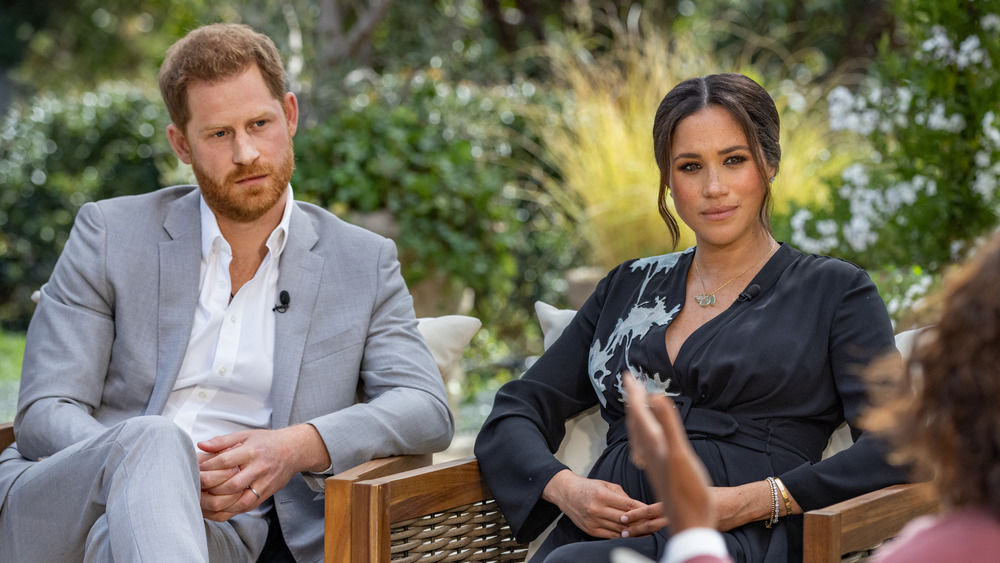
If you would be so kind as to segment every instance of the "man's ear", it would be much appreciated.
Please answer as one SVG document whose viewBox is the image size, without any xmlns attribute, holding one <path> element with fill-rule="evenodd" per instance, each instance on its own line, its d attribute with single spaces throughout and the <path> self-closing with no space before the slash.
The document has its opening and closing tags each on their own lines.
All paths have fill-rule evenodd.
<svg viewBox="0 0 1000 563">
<path fill-rule="evenodd" d="M 182 130 L 172 123 L 166 129 L 168 140 L 173 150 L 180 160 L 185 164 L 191 164 L 191 149 Z"/>
<path fill-rule="evenodd" d="M 284 113 L 289 133 L 290 136 L 294 136 L 297 129 L 298 109 L 297 99 L 294 93 L 290 92 L 287 92 L 284 97 L 283 102 Z"/>
</svg>

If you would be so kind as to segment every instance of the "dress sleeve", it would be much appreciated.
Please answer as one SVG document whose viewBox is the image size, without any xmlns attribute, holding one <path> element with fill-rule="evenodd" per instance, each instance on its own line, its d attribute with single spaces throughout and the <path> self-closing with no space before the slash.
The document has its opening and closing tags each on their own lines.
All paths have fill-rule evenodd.
<svg viewBox="0 0 1000 563">
<path fill-rule="evenodd" d="M 898 355 L 894 343 L 892 328 L 885 306 L 874 284 L 863 270 L 858 269 L 836 310 L 830 330 L 829 345 L 829 361 L 846 419 L 851 428 L 855 443 L 838 454 L 814 464 L 806 463 L 779 476 L 803 510 L 818 509 L 881 488 L 906 481 L 905 471 L 886 462 L 887 445 L 883 440 L 870 433 L 863 433 L 858 429 L 857 420 L 867 405 L 866 388 L 862 371 L 876 357 L 887 352 Z"/>
<path fill-rule="evenodd" d="M 597 403 L 598 398 L 590 381 L 587 358 L 612 273 L 598 287 L 557 340 L 528 370 L 520 379 L 509 382 L 500 388 L 496 395 L 493 408 L 477 438 L 475 448 L 481 471 L 518 541 L 527 542 L 537 537 L 561 512 L 557 506 L 541 499 L 543 490 L 553 475 L 568 467 L 553 456 L 564 436 L 566 420 Z"/>
</svg>

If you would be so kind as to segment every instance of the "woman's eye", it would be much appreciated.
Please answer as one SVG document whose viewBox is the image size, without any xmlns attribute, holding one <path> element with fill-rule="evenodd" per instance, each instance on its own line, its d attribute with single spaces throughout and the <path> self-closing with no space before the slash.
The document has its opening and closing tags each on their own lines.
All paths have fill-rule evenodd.
<svg viewBox="0 0 1000 563">
<path fill-rule="evenodd" d="M 700 169 L 700 165 L 693 162 L 685 163 L 679 166 L 679 170 L 688 172 L 693 171 Z"/>
<path fill-rule="evenodd" d="M 741 164 L 747 160 L 745 156 L 732 156 L 726 159 L 725 164 Z"/>
</svg>

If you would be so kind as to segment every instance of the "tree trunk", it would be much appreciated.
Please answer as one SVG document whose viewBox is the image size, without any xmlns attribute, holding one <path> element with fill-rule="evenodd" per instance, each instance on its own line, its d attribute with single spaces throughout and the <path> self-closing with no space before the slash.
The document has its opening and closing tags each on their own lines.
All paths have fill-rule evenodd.
<svg viewBox="0 0 1000 563">
<path fill-rule="evenodd" d="M 318 38 L 318 68 L 323 71 L 332 69 L 342 62 L 354 56 L 370 43 L 376 26 L 383 20 L 392 4 L 393 0 L 367 0 L 359 6 L 353 19 L 354 23 L 347 29 L 344 8 L 340 0 L 322 0 L 317 30 Z"/>
</svg>

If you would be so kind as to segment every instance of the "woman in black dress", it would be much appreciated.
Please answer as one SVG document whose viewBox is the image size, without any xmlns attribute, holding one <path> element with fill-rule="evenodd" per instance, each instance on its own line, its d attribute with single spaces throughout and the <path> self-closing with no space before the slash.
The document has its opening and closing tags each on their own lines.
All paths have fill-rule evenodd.
<svg viewBox="0 0 1000 563">
<path fill-rule="evenodd" d="M 664 200 L 669 193 L 679 218 L 696 234 L 696 246 L 685 251 L 624 262 L 609 273 L 557 341 L 521 378 L 502 387 L 474 448 L 484 476 L 519 541 L 534 540 L 559 514 L 565 514 L 535 555 L 534 561 L 607 561 L 610 548 L 624 544 L 653 558 L 661 555 L 670 530 L 641 469 L 631 464 L 620 375 L 628 370 L 651 390 L 674 397 L 695 450 L 710 472 L 713 502 L 730 552 L 738 562 L 801 560 L 801 513 L 902 481 L 903 474 L 885 463 L 882 444 L 854 429 L 855 445 L 822 462 L 821 455 L 833 430 L 844 420 L 853 421 L 865 404 L 865 388 L 859 372 L 872 358 L 894 347 L 893 333 L 886 309 L 867 273 L 846 261 L 803 253 L 773 239 L 768 222 L 770 187 L 780 161 L 778 113 L 768 93 L 754 81 L 736 73 L 687 80 L 673 89 L 660 104 L 653 127 L 654 152 L 661 175 L 658 206 L 676 245 L 680 231 Z M 597 403 L 610 427 L 605 451 L 587 477 L 576 475 L 553 456 L 565 433 L 565 420 Z"/>
</svg>

